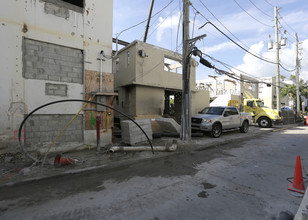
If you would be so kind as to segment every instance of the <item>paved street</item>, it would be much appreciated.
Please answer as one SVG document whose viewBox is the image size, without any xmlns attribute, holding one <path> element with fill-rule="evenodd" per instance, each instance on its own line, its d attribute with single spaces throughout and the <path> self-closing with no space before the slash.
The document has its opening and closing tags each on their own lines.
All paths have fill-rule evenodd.
<svg viewBox="0 0 308 220">
<path fill-rule="evenodd" d="M 287 190 L 287 177 L 293 177 L 297 154 L 301 156 L 303 167 L 308 166 L 308 152 L 305 148 L 308 142 L 308 126 L 299 126 L 285 130 L 264 134 L 256 138 L 250 138 L 200 151 L 152 160 L 124 167 L 102 171 L 98 170 L 87 173 L 49 179 L 27 184 L 0 188 L 0 219 L 7 219 L 165 219 L 272 219 L 278 216 L 281 211 L 288 210 L 295 214 L 301 202 L 301 198 Z M 223 134 L 231 137 L 232 132 Z"/>
</svg>

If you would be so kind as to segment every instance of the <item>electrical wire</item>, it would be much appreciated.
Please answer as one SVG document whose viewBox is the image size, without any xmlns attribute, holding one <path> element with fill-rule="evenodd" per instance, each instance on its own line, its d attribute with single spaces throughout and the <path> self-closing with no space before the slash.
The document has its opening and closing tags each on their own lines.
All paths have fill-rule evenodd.
<svg viewBox="0 0 308 220">
<path fill-rule="evenodd" d="M 248 15 L 256 21 L 265 26 L 270 27 L 274 27 L 272 26 L 271 26 L 262 22 L 253 16 L 249 13 L 235 0 L 233 0 L 238 6 L 240 8 Z"/>
<path fill-rule="evenodd" d="M 247 80 L 241 78 L 241 76 L 237 76 L 236 73 L 233 72 L 231 68 L 238 70 L 241 72 L 246 73 L 244 74 L 249 75 L 249 74 L 244 72 L 229 65 L 210 56 L 201 52 L 198 48 L 194 47 L 192 53 L 195 55 L 200 57 L 200 62 L 207 67 L 210 68 L 214 69 L 217 74 L 222 75 L 226 75 L 229 77 L 239 81 L 250 83 L 258 84 L 260 83 L 275 86 L 273 87 L 278 87 L 283 88 L 280 86 L 278 86 L 272 83 L 265 82 L 250 75 L 253 78 L 256 79 L 255 81 Z M 200 56 L 200 54 L 204 55 L 208 57 L 214 61 L 222 64 L 223 65 L 233 73 L 230 73 L 224 70 L 222 70 L 216 67 L 206 60 Z"/>
<path fill-rule="evenodd" d="M 271 18 L 273 18 L 273 17 L 269 15 L 262 10 L 258 7 L 250 0 L 248 0 L 252 3 L 250 4 L 253 4 L 255 8 L 256 8 L 263 14 Z"/>
<path fill-rule="evenodd" d="M 206 5 L 200 0 L 199 0 L 200 2 L 209 13 L 217 20 L 220 24 L 221 25 L 236 39 L 241 43 L 247 48 L 249 49 L 249 47 L 245 44 L 237 37 L 219 20 L 214 14 L 214 13 L 211 12 L 207 6 L 206 8 Z M 210 22 L 208 21 L 210 20 L 206 18 L 203 14 L 199 12 L 202 17 L 206 19 L 206 21 Z M 192 4 L 191 6 L 195 8 Z M 253 51 L 252 51 L 252 52 L 256 53 Z M 197 10 L 196 8 L 195 10 Z"/>
<path fill-rule="evenodd" d="M 180 26 L 182 19 L 183 14 L 181 8 L 178 9 L 181 11 L 178 24 L 177 31 L 176 46 L 175 51 L 178 52 L 178 46 L 179 48 L 178 42 Z M 181 45 L 183 44 L 182 42 Z"/>
<path fill-rule="evenodd" d="M 215 25 L 211 22 L 209 21 L 207 22 L 198 29 L 200 29 L 204 27 L 205 25 L 210 24 L 218 31 L 231 41 L 239 47 L 246 52 L 259 59 L 266 62 L 273 64 L 278 64 L 275 62 L 270 60 L 264 59 L 264 58 L 252 53 L 248 50 L 244 48 L 244 47 L 240 45 L 227 35 L 223 32 Z M 289 70 L 287 69 L 279 63 L 278 63 L 280 67 L 281 67 L 285 70 L 289 72 L 293 72 L 296 68 L 292 70 Z"/>
<path fill-rule="evenodd" d="M 266 3 L 273 7 L 276 7 L 270 3 L 266 0 L 264 0 Z"/>
<path fill-rule="evenodd" d="M 193 38 L 194 34 L 195 21 L 196 17 L 199 12 L 197 11 L 196 10 L 194 17 L 193 23 L 192 36 L 191 38 Z"/>
<path fill-rule="evenodd" d="M 258 78 L 241 70 L 234 67 L 230 65 L 218 60 L 211 56 L 207 54 L 203 54 L 205 53 L 202 54 L 208 57 L 214 61 L 220 63 L 226 67 L 231 68 L 243 73 L 244 74 L 251 77 L 259 80 Z"/>
<path fill-rule="evenodd" d="M 124 32 L 140 25 L 143 23 L 147 22 L 148 19 L 146 19 L 142 21 L 123 30 L 116 34 L 116 35 L 118 38 L 120 34 Z M 156 16 L 156 15 L 160 13 L 170 5 L 174 0 L 171 0 L 167 5 L 157 12 L 150 17 L 152 18 Z"/>
<path fill-rule="evenodd" d="M 278 14 L 283 22 L 293 31 L 296 33 L 296 31 L 286 22 L 280 14 L 278 11 Z"/>
<path fill-rule="evenodd" d="M 153 31 L 149 34 L 148 38 L 151 38 L 149 37 L 153 35 L 153 34 L 165 21 L 177 8 L 177 5 L 163 20 L 163 21 L 159 23 Z"/>
<path fill-rule="evenodd" d="M 240 45 L 224 33 L 215 26 L 214 27 L 225 36 L 234 43 L 242 49 L 247 52 L 256 57 L 260 59 L 262 59 L 267 62 L 270 62 L 274 64 L 278 64 L 276 62 L 272 61 L 267 61 L 263 58 L 258 56 L 256 52 L 253 51 L 239 39 L 221 22 L 220 21 L 206 6 L 201 0 L 199 0 L 201 4 L 205 7 L 208 12 L 212 14 L 212 15 L 227 31 L 241 43 L 247 48 L 248 48 L 248 50 L 244 48 L 244 47 Z M 296 68 L 292 70 L 289 70 L 287 69 L 279 63 L 280 66 L 287 71 L 290 72 L 294 71 Z M 199 12 L 200 15 L 207 20 L 207 22 L 211 23 L 213 25 L 203 14 Z M 198 11 L 195 7 L 191 4 L 192 7 L 197 11 Z M 253 54 L 254 53 L 256 54 Z"/>
</svg>

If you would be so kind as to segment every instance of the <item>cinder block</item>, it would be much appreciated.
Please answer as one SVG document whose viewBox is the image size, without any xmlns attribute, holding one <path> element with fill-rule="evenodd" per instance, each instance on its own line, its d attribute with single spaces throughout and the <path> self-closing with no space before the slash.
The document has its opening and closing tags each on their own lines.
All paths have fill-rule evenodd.
<svg viewBox="0 0 308 220">
<path fill-rule="evenodd" d="M 48 79 L 48 75 L 46 74 L 37 74 L 36 77 L 36 79 L 47 80 Z"/>
<path fill-rule="evenodd" d="M 82 83 L 82 79 L 78 78 L 73 78 L 72 81 L 74 83 Z"/>
<path fill-rule="evenodd" d="M 48 78 L 50 81 L 60 81 L 60 76 L 53 75 L 49 75 Z"/>
<path fill-rule="evenodd" d="M 147 139 L 146 137 L 139 127 L 131 121 L 129 120 L 128 120 L 121 121 L 121 122 L 122 142 L 128 144 L 132 144 L 130 145 L 136 144 L 140 142 L 147 141 Z M 136 121 L 145 132 L 151 141 L 152 139 L 152 133 L 151 124 L 149 119 L 139 119 L 141 120 L 136 120 Z"/>
</svg>

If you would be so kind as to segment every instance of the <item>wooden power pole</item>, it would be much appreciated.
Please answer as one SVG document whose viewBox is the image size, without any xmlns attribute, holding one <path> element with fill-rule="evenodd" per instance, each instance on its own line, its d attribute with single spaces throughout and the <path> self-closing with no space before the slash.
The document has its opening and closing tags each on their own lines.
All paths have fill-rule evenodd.
<svg viewBox="0 0 308 220">
<path fill-rule="evenodd" d="M 183 35 L 182 68 L 182 105 L 181 128 L 181 139 L 184 140 L 190 140 L 191 138 L 191 101 L 190 80 L 190 75 L 189 71 L 190 60 L 189 55 L 190 51 L 189 46 L 189 13 L 190 1 L 188 0 L 183 0 Z"/>
</svg>

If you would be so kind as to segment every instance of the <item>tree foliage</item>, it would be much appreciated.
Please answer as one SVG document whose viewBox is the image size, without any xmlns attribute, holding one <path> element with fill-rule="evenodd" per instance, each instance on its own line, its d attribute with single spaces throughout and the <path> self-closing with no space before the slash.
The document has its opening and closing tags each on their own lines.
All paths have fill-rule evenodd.
<svg viewBox="0 0 308 220">
<path fill-rule="evenodd" d="M 292 85 L 287 85 L 287 86 L 281 89 L 281 97 L 283 97 L 287 96 L 291 98 L 295 101 L 296 99 L 296 85 L 294 84 L 290 84 Z M 308 84 L 307 80 L 306 82 L 302 79 L 300 79 L 299 84 L 299 88 L 300 96 L 304 96 L 306 98 L 308 98 Z M 295 81 L 295 76 L 292 75 L 291 78 L 291 80 Z M 301 97 L 300 98 L 300 104 L 301 102 Z"/>
</svg>

